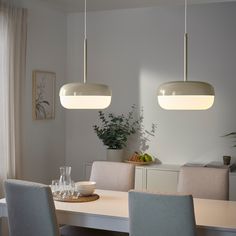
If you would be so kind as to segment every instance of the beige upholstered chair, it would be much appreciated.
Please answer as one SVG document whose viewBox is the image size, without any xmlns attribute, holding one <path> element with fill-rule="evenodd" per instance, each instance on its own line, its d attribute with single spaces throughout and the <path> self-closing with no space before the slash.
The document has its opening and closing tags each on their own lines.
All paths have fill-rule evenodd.
<svg viewBox="0 0 236 236">
<path fill-rule="evenodd" d="M 193 167 L 183 166 L 180 170 L 178 184 L 178 192 L 182 192 L 192 194 L 196 198 L 214 199 L 219 200 L 228 200 L 229 196 L 229 176 L 228 169 L 215 168 L 201 167 Z"/>
<path fill-rule="evenodd" d="M 95 161 L 92 166 L 90 180 L 96 182 L 96 188 L 105 190 L 124 191 L 128 192 L 129 190 L 134 188 L 134 184 L 135 166 L 131 164 L 118 162 Z M 107 236 L 126 236 L 129 234 L 124 233 L 108 231 L 104 231 L 91 229 L 87 229 L 79 227 L 65 226 L 61 228 L 61 232 L 62 236 L 68 236 L 66 235 L 73 236 L 79 235 L 94 236 L 98 235 Z"/>
<path fill-rule="evenodd" d="M 98 161 L 94 161 L 96 162 L 93 162 L 90 180 L 96 182 L 96 188 L 99 189 L 107 190 L 124 191 L 129 191 L 129 190 L 134 188 L 134 181 L 135 169 L 134 165 L 126 163 L 116 162 Z"/>
<path fill-rule="evenodd" d="M 194 211 L 193 204 L 193 200 L 191 195 L 169 195 L 145 192 L 129 191 L 129 212 L 130 236 L 196 236 L 196 229 Z"/>
</svg>

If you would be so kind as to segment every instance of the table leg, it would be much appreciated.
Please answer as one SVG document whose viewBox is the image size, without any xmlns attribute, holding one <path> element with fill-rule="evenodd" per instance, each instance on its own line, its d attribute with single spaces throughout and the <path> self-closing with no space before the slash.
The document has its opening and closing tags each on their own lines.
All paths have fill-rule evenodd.
<svg viewBox="0 0 236 236">
<path fill-rule="evenodd" d="M 2 222 L 2 217 L 0 217 L 0 236 L 3 236 L 3 232 L 1 231 L 3 231 Z"/>
</svg>

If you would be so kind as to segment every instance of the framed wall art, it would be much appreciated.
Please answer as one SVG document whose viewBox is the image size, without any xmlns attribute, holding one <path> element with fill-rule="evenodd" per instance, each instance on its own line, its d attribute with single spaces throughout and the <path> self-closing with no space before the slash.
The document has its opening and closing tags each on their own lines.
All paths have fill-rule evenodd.
<svg viewBox="0 0 236 236">
<path fill-rule="evenodd" d="M 32 112 L 33 120 L 46 120 L 55 119 L 55 87 L 56 73 L 52 72 L 43 71 L 39 71 L 35 70 L 32 74 Z"/>
</svg>

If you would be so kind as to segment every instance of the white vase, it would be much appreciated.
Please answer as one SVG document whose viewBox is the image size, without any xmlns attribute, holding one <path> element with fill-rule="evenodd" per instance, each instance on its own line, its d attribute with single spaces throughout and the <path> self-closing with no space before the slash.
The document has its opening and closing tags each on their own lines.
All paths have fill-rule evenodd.
<svg viewBox="0 0 236 236">
<path fill-rule="evenodd" d="M 124 158 L 124 150 L 122 149 L 107 149 L 107 161 L 120 162 L 122 162 Z"/>
</svg>

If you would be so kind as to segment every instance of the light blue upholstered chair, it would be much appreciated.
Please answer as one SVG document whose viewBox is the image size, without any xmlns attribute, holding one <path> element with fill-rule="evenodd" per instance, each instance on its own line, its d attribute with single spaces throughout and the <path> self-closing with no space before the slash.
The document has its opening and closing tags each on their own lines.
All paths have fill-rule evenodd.
<svg viewBox="0 0 236 236">
<path fill-rule="evenodd" d="M 130 232 L 130 236 L 196 236 L 195 216 L 194 215 L 193 200 L 191 195 L 170 195 L 151 193 L 145 192 L 129 191 L 129 210 Z"/>
<path fill-rule="evenodd" d="M 56 217 L 54 203 L 50 187 L 45 185 L 26 181 L 16 180 L 5 180 L 5 190 L 7 206 L 10 236 L 59 236 L 59 230 Z"/>
</svg>

